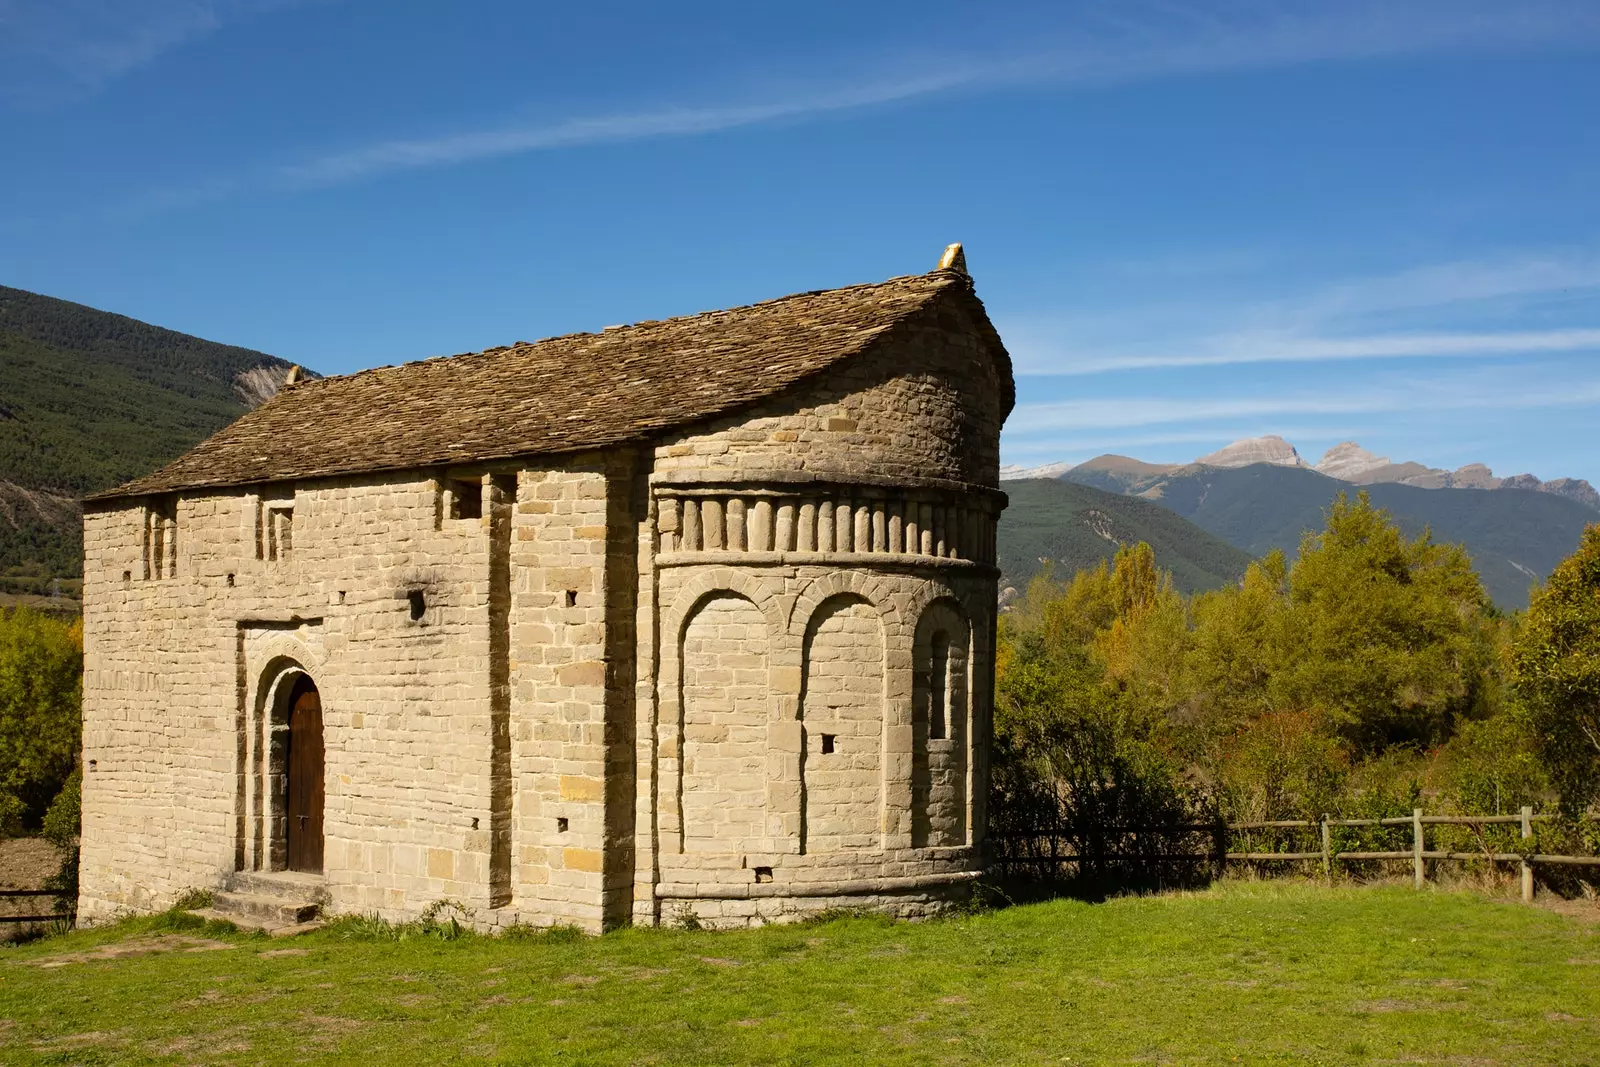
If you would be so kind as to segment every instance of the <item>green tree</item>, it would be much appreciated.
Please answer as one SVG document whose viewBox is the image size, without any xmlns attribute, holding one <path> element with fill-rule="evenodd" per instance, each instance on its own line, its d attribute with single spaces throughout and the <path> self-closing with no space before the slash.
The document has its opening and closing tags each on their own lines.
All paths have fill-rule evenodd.
<svg viewBox="0 0 1600 1067">
<path fill-rule="evenodd" d="M 1250 565 L 1238 587 L 1199 594 L 1193 604 L 1194 631 L 1186 665 L 1197 702 L 1194 723 L 1198 740 L 1208 747 L 1244 728 L 1249 722 L 1276 710 L 1272 687 L 1294 645 L 1290 632 L 1286 561 L 1281 551 L 1274 550 L 1264 559 Z"/>
<path fill-rule="evenodd" d="M 81 741 L 82 621 L 69 623 L 25 609 L 0 614 L 0 833 L 14 833 L 23 828 L 36 827 L 72 771 Z"/>
<path fill-rule="evenodd" d="M 1165 707 L 1181 684 L 1186 624 L 1183 598 L 1172 590 L 1170 578 L 1156 568 L 1150 548 L 1142 544 L 1120 549 L 1114 561 L 1059 584 L 1048 572 L 1035 579 L 1020 603 L 1002 618 L 998 647 L 993 772 L 993 831 L 1001 838 L 1047 833 L 1066 838 L 1084 860 L 1079 872 L 1091 878 L 1115 868 L 1123 874 L 1152 873 L 1160 868 L 1161 837 L 1130 833 L 1131 829 L 1183 820 L 1187 805 L 1181 781 L 1163 740 Z"/>
<path fill-rule="evenodd" d="M 1461 718 L 1486 716 L 1491 709 L 1496 640 L 1491 604 L 1466 552 L 1458 545 L 1434 543 L 1427 531 L 1410 539 L 1363 492 L 1353 503 L 1342 493 L 1329 510 L 1326 530 L 1306 536 L 1288 578 L 1291 648 L 1286 649 L 1269 689 L 1277 709 L 1325 713 L 1333 727 L 1359 754 L 1375 754 L 1391 744 L 1431 745 L 1447 739 Z"/>
<path fill-rule="evenodd" d="M 1600 794 L 1600 524 L 1588 526 L 1576 552 L 1557 567 L 1533 596 L 1525 619 L 1513 640 L 1510 652 L 1511 680 L 1548 774 L 1560 792 L 1563 808 L 1575 815 Z"/>
</svg>

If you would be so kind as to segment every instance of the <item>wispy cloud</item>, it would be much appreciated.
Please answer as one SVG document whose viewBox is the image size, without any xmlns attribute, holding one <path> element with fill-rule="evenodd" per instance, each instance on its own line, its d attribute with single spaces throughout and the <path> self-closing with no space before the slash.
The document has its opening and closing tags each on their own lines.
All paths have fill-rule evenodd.
<svg viewBox="0 0 1600 1067">
<path fill-rule="evenodd" d="M 201 199 L 259 187 L 302 188 L 341 184 L 412 169 L 455 166 L 528 153 L 653 138 L 701 135 L 783 121 L 796 121 L 958 92 L 981 92 L 1012 86 L 1113 84 L 1425 51 L 1514 48 L 1600 39 L 1600 8 L 1567 0 L 1524 0 L 1516 6 L 1482 0 L 1416 0 L 1403 6 L 1372 0 L 1287 3 L 1268 10 L 1244 0 L 1199 4 L 1091 0 L 1066 11 L 1061 25 L 1013 27 L 1013 41 L 980 54 L 965 40 L 955 51 L 920 50 L 915 60 L 904 49 L 856 56 L 855 68 L 864 72 L 900 71 L 889 78 L 879 73 L 775 90 L 749 84 L 712 102 L 486 125 L 370 142 L 298 160 L 256 167 L 244 175 L 207 181 L 186 192 Z M 175 203 L 182 195 L 160 198 Z"/>
<path fill-rule="evenodd" d="M 823 92 L 803 98 L 742 105 L 674 108 L 636 113 L 564 120 L 548 124 L 520 125 L 428 138 L 386 141 L 297 163 L 272 167 L 260 175 L 292 187 L 340 184 L 383 172 L 424 167 L 445 166 L 537 151 L 661 137 L 701 134 L 906 100 L 960 87 L 971 82 L 972 74 L 956 70 L 905 80 Z"/>
<path fill-rule="evenodd" d="M 230 19 L 298 5 L 310 0 L 0 0 L 0 94 L 15 99 L 40 99 L 62 93 L 80 93 L 98 88 L 150 63 L 171 50 L 215 32 Z"/>
<path fill-rule="evenodd" d="M 1585 254 L 1517 253 L 1502 258 L 1424 265 L 1373 276 L 1337 280 L 1293 297 L 1262 301 L 1257 294 L 1271 268 L 1252 265 L 1245 288 L 1249 296 L 1236 302 L 1210 293 L 1201 304 L 1163 308 L 1151 300 L 1147 281 L 1129 277 L 1138 287 L 1136 311 L 1111 298 L 1089 315 L 1018 316 L 1000 323 L 1021 374 L 1046 376 L 1078 376 L 1149 369 L 1384 359 L 1534 357 L 1556 353 L 1600 351 L 1600 330 L 1581 322 L 1600 320 L 1600 259 Z M 1580 320 L 1542 329 L 1504 328 L 1530 321 L 1527 308 L 1560 302 Z M 1195 279 L 1167 279 L 1173 291 L 1185 291 Z"/>
<path fill-rule="evenodd" d="M 1429 410 L 1433 412 L 1483 409 L 1512 410 L 1587 406 L 1600 402 L 1600 379 L 1521 389 L 1508 385 L 1502 376 L 1462 384 L 1435 381 L 1395 382 L 1343 392 L 1298 392 L 1273 396 L 1193 398 L 1123 396 L 1018 405 L 1007 422 L 1006 433 L 1014 440 L 1040 431 L 1058 433 L 1065 427 L 1074 431 L 1172 424 L 1190 424 L 1245 418 L 1260 420 L 1302 416 L 1363 415 Z"/>
<path fill-rule="evenodd" d="M 1028 358 L 1027 373 L 1064 376 L 1147 369 L 1214 366 L 1262 363 L 1294 363 L 1387 358 L 1521 356 L 1600 349 L 1600 329 L 1569 329 L 1543 331 L 1405 334 L 1346 337 L 1302 337 L 1286 334 L 1241 335 L 1202 340 L 1197 351 L 1166 354 L 1076 354 L 1061 350 L 1042 360 L 1037 350 Z"/>
</svg>

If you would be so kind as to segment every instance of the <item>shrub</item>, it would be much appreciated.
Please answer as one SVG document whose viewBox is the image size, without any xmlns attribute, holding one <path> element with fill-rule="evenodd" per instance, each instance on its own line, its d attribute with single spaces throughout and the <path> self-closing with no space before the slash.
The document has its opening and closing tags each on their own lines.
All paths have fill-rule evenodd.
<svg viewBox="0 0 1600 1067">
<path fill-rule="evenodd" d="M 1600 524 L 1588 526 L 1577 551 L 1558 566 L 1534 594 L 1525 621 L 1512 641 L 1510 656 L 1512 683 L 1540 756 L 1561 797 L 1563 809 L 1574 817 L 1600 794 Z"/>
<path fill-rule="evenodd" d="M 81 724 L 82 620 L 67 623 L 23 608 L 0 613 L 0 835 L 38 828 L 45 813 L 71 773 L 80 747 Z"/>
</svg>

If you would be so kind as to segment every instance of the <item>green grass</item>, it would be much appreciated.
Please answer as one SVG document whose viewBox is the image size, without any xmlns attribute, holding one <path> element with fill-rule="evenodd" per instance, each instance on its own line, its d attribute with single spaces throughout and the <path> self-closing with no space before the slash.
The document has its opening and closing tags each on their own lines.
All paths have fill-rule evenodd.
<svg viewBox="0 0 1600 1067">
<path fill-rule="evenodd" d="M 917 925 L 858 918 L 734 933 L 628 930 L 596 939 L 560 935 L 521 940 L 411 935 L 400 941 L 372 924 L 350 923 L 283 943 L 202 929 L 227 947 L 75 962 L 46 969 L 40 962 L 153 935 L 161 921 L 143 919 L 0 952 L 0 1063 L 507 1063 L 662 1064 L 779 1063 L 1586 1064 L 1600 1062 L 1600 930 L 1595 924 L 1470 894 L 1383 888 L 1330 889 L 1284 882 L 1228 885 L 1202 894 L 1120 899 L 1098 905 L 1060 901 Z"/>
</svg>

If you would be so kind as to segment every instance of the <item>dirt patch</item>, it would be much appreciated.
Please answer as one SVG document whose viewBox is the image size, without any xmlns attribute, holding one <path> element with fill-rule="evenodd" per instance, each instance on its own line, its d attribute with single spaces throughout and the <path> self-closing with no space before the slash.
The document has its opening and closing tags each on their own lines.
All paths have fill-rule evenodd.
<svg viewBox="0 0 1600 1067">
<path fill-rule="evenodd" d="M 46 1053 L 85 1048 L 107 1043 L 113 1040 L 113 1035 L 99 1031 L 91 1031 L 82 1033 L 65 1035 L 46 1039 L 35 1044 L 35 1050 Z"/>
<path fill-rule="evenodd" d="M 1544 893 L 1538 899 L 1537 906 L 1568 918 L 1575 919 L 1586 924 L 1600 924 L 1600 902 L 1588 899 L 1566 899 L 1558 897 L 1551 893 Z"/>
<path fill-rule="evenodd" d="M 63 854 L 53 844 L 42 838 L 0 838 L 0 894 L 7 890 L 38 890 L 43 888 L 46 880 L 56 875 L 61 869 Z M 58 910 L 54 896 L 34 896 L 10 897 L 0 896 L 0 917 L 54 914 Z M 22 928 L 16 924 L 0 924 L 0 937 L 17 934 Z"/>
<path fill-rule="evenodd" d="M 269 950 L 258 953 L 261 958 L 298 957 L 309 955 L 309 950 L 298 948 L 287 948 L 283 949 Z"/>
<path fill-rule="evenodd" d="M 127 958 L 169 952 L 204 952 L 233 949 L 234 945 L 216 940 L 182 935 L 157 935 L 145 937 L 137 937 L 104 945 L 94 949 L 43 958 L 33 962 L 41 968 L 55 968 L 77 963 Z"/>
<path fill-rule="evenodd" d="M 44 882 L 59 872 L 64 858 L 62 852 L 50 841 L 38 837 L 0 838 L 0 889 L 44 889 Z"/>
<path fill-rule="evenodd" d="M 618 977 L 626 981 L 645 981 L 669 976 L 673 973 L 670 969 L 662 968 L 632 967 L 624 969 L 618 973 Z"/>
<path fill-rule="evenodd" d="M 1399 1012 L 1409 1012 L 1419 1010 L 1417 1005 L 1408 1002 L 1386 998 L 1377 1000 L 1358 1002 L 1353 1006 L 1353 1010 L 1362 1013 L 1377 1014 Z"/>
</svg>

